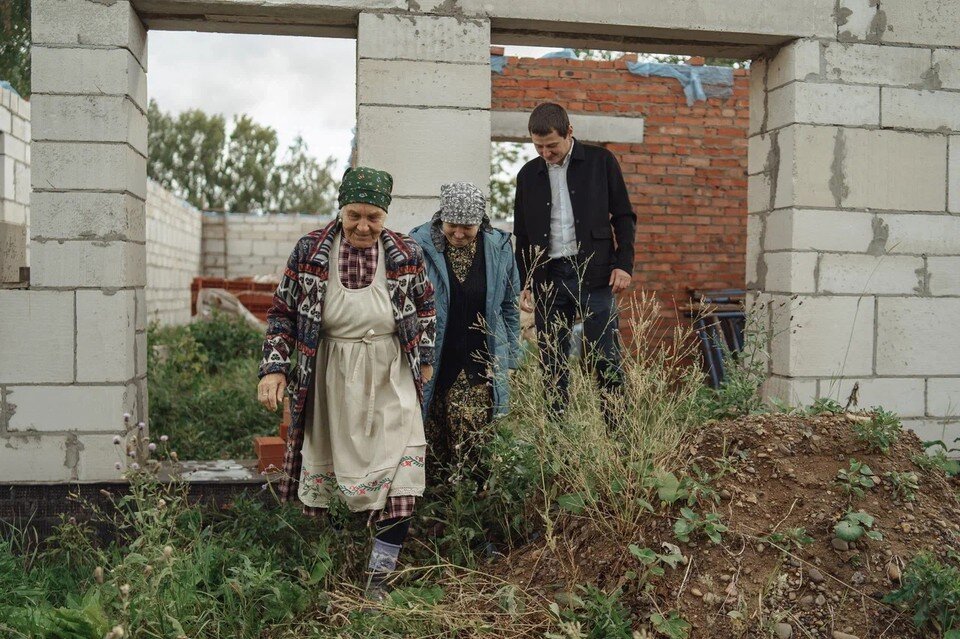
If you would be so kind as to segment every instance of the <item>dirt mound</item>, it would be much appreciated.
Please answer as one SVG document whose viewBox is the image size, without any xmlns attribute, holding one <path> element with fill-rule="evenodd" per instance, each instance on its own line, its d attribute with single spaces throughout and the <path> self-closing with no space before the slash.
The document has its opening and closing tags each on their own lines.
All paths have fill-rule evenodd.
<svg viewBox="0 0 960 639">
<path fill-rule="evenodd" d="M 702 515 L 714 509 L 727 529 L 717 545 L 701 533 L 691 535 L 691 544 L 679 542 L 674 530 L 685 502 L 657 510 L 631 540 L 606 538 L 588 521 L 571 517 L 563 523 L 550 544 L 545 540 L 514 552 L 500 568 L 509 579 L 554 598 L 578 584 L 592 582 L 608 591 L 623 588 L 622 602 L 643 622 L 656 612 L 675 610 L 691 624 L 690 638 L 766 637 L 891 638 L 921 637 L 908 618 L 880 600 L 898 585 L 904 564 L 922 550 L 942 558 L 960 548 L 960 506 L 952 485 L 940 470 L 924 470 L 912 460 L 924 450 L 914 433 L 905 430 L 886 454 L 873 452 L 853 435 L 852 422 L 865 417 L 827 415 L 815 417 L 770 414 L 708 424 L 690 444 L 691 466 L 710 474 L 717 504 L 707 494 L 691 509 Z M 643 572 L 643 564 L 627 550 L 629 544 L 667 554 L 674 543 L 687 559 L 661 576 L 650 576 L 647 587 L 628 571 Z M 872 528 L 854 520 L 867 533 L 851 543 L 840 539 L 834 528 L 849 510 L 872 516 Z M 851 469 L 851 458 L 869 468 L 849 475 L 857 490 L 847 492 L 837 474 Z M 907 480 L 905 473 L 915 473 L 917 488 L 896 490 L 894 479 Z"/>
</svg>

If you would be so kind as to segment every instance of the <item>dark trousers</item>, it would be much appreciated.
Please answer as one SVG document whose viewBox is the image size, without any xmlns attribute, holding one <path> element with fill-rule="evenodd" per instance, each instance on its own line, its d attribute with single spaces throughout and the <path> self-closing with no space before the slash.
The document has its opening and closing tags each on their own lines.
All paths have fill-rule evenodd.
<svg viewBox="0 0 960 639">
<path fill-rule="evenodd" d="M 546 385 L 554 411 L 559 413 L 565 409 L 569 398 L 569 346 L 572 326 L 578 314 L 583 321 L 586 360 L 593 365 L 598 385 L 606 391 L 618 391 L 622 385 L 621 349 L 619 338 L 619 321 L 615 299 L 610 286 L 588 289 L 582 286 L 580 272 L 572 259 L 552 259 L 546 264 L 547 274 L 546 281 L 536 292 L 536 310 L 535 317 Z"/>
</svg>

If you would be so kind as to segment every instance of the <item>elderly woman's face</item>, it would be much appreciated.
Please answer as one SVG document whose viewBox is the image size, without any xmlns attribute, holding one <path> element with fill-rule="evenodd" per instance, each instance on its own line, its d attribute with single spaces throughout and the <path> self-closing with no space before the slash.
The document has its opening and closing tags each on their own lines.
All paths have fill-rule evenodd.
<svg viewBox="0 0 960 639">
<path fill-rule="evenodd" d="M 382 209 L 374 205 L 363 203 L 351 203 L 341 208 L 341 214 L 344 236 L 351 245 L 357 248 L 369 248 L 376 243 L 384 227 L 386 212 Z"/>
<path fill-rule="evenodd" d="M 450 244 L 456 247 L 461 247 L 466 246 L 475 240 L 479 229 L 479 225 L 474 225 L 454 224 L 442 222 L 442 231 Z"/>
</svg>

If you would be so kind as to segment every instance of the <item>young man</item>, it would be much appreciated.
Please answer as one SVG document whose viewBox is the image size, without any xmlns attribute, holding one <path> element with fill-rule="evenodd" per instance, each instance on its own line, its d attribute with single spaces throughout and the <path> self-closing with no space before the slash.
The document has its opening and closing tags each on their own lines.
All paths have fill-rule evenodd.
<svg viewBox="0 0 960 639">
<path fill-rule="evenodd" d="M 568 399 L 569 372 L 566 360 L 566 346 L 575 317 L 579 313 L 583 321 L 588 356 L 594 363 L 598 382 L 606 391 L 618 390 L 622 383 L 621 360 L 615 295 L 629 287 L 633 265 L 636 220 L 618 162 L 608 150 L 576 141 L 566 111 L 557 104 L 543 103 L 531 113 L 528 129 L 539 157 L 527 163 L 518 174 L 514 212 L 517 260 L 523 289 L 520 301 L 521 310 L 534 312 L 548 387 L 556 388 L 553 409 L 562 414 Z"/>
</svg>

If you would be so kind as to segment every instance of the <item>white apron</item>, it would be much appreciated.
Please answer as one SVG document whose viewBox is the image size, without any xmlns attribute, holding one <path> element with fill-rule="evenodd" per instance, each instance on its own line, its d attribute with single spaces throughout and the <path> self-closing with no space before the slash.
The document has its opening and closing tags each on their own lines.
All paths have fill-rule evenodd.
<svg viewBox="0 0 960 639">
<path fill-rule="evenodd" d="M 381 242 L 376 272 L 371 285 L 361 289 L 347 289 L 340 281 L 338 258 L 341 238 L 337 236 L 333 243 L 316 363 L 316 377 L 312 403 L 306 416 L 302 454 L 303 468 L 298 494 L 304 505 L 326 509 L 334 496 L 344 499 L 351 511 L 381 510 L 390 496 L 422 496 L 424 488 L 425 438 L 420 406 L 413 376 L 399 342 L 385 274 L 385 252 Z"/>
</svg>

